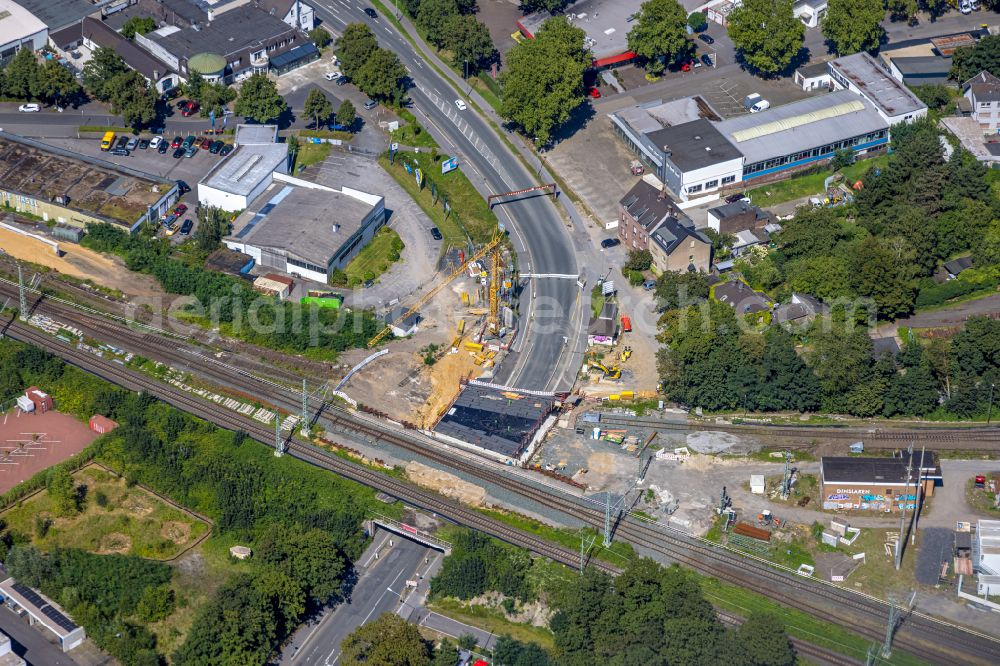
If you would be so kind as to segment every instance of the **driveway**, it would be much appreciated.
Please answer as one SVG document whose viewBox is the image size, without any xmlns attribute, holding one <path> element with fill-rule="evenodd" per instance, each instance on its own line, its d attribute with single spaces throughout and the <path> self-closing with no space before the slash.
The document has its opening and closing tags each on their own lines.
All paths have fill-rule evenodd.
<svg viewBox="0 0 1000 666">
<path fill-rule="evenodd" d="M 1000 311 L 1000 293 L 996 293 L 978 299 L 966 301 L 932 311 L 920 313 L 882 325 L 877 328 L 873 337 L 890 337 L 896 335 L 899 327 L 914 328 L 918 329 L 961 326 L 970 317 L 983 315 L 994 316 Z"/>
</svg>

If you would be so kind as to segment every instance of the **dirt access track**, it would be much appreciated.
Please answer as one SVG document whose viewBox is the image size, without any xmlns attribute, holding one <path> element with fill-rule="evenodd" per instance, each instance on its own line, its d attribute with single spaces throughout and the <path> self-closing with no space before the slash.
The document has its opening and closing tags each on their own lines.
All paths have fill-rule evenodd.
<svg viewBox="0 0 1000 666">
<path fill-rule="evenodd" d="M 98 285 L 118 290 L 129 296 L 138 297 L 160 296 L 164 293 L 153 278 L 130 271 L 123 264 L 120 259 L 109 257 L 72 243 L 60 242 L 60 248 L 65 254 L 61 257 L 57 257 L 51 247 L 41 242 L 0 227 L 0 249 L 18 259 L 51 268 L 59 273 L 83 280 L 89 279 Z"/>
</svg>

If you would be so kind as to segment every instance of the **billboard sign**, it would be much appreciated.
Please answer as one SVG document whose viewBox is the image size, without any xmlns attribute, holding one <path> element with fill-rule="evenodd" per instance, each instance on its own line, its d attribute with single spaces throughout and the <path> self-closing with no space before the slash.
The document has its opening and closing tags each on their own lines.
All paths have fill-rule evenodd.
<svg viewBox="0 0 1000 666">
<path fill-rule="evenodd" d="M 458 168 L 459 161 L 457 157 L 452 157 L 447 160 L 443 161 L 441 165 L 441 173 L 445 174 Z"/>
</svg>

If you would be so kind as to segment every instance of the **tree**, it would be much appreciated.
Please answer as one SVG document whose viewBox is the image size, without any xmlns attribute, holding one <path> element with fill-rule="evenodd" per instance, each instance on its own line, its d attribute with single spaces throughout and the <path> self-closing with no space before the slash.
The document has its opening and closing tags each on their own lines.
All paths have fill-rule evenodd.
<svg viewBox="0 0 1000 666">
<path fill-rule="evenodd" d="M 111 106 L 112 113 L 121 116 L 125 124 L 136 129 L 151 122 L 156 118 L 155 97 L 150 91 L 147 81 L 137 72 L 133 70 L 128 71 L 117 75 L 108 82 L 104 89 Z"/>
<path fill-rule="evenodd" d="M 692 12 L 687 19 L 687 23 L 693 31 L 698 32 L 705 30 L 708 24 L 705 12 L 698 11 L 700 12 Z"/>
<path fill-rule="evenodd" d="M 37 80 L 36 96 L 44 101 L 55 104 L 77 97 L 83 91 L 70 71 L 55 60 L 49 60 L 40 68 Z"/>
<path fill-rule="evenodd" d="M 981 242 L 976 245 L 974 249 L 974 258 L 977 265 L 983 266 L 1000 264 L 1000 220 L 993 219 L 990 223 L 982 238 Z"/>
<path fill-rule="evenodd" d="M 959 83 L 963 83 L 980 72 L 985 70 L 995 75 L 1000 75 L 1000 35 L 987 35 L 978 41 L 975 46 L 957 49 L 954 54 L 950 76 Z"/>
<path fill-rule="evenodd" d="M 328 119 L 333 112 L 332 104 L 320 88 L 312 88 L 308 94 L 304 104 L 303 111 L 309 116 L 313 117 L 316 129 L 320 129 L 320 119 Z"/>
<path fill-rule="evenodd" d="M 463 74 L 473 73 L 479 69 L 482 63 L 487 61 L 493 57 L 496 51 L 495 47 L 487 27 L 473 16 L 463 15 L 455 15 L 449 20 L 443 45 L 452 52 L 452 63 L 456 66 L 463 66 Z"/>
<path fill-rule="evenodd" d="M 18 99 L 33 99 L 38 91 L 40 68 L 33 52 L 30 48 L 20 48 L 4 69 L 5 76 L 4 95 Z"/>
<path fill-rule="evenodd" d="M 335 118 L 338 125 L 349 128 L 353 127 L 357 117 L 356 110 L 350 100 L 346 99 L 341 102 L 336 114 Z"/>
<path fill-rule="evenodd" d="M 534 12 L 544 10 L 553 13 L 563 8 L 568 4 L 570 0 L 522 0 L 521 5 L 526 12 Z"/>
<path fill-rule="evenodd" d="M 884 33 L 881 23 L 885 16 L 884 0 L 830 0 L 827 13 L 821 25 L 822 34 L 829 40 L 837 54 L 846 55 L 862 51 L 869 51 L 877 48 Z"/>
<path fill-rule="evenodd" d="M 476 637 L 470 633 L 465 633 L 458 636 L 457 640 L 457 644 L 460 649 L 468 650 L 472 650 L 476 648 L 478 644 Z"/>
<path fill-rule="evenodd" d="M 317 48 L 321 49 L 332 43 L 332 38 L 329 32 L 324 27 L 318 27 L 308 32 L 308 36 Z"/>
<path fill-rule="evenodd" d="M 739 644 L 744 662 L 756 666 L 793 666 L 797 663 L 796 654 L 790 643 L 781 621 L 774 615 L 764 612 L 754 612 L 737 630 Z"/>
<path fill-rule="evenodd" d="M 174 593 L 168 584 L 146 588 L 143 592 L 136 607 L 136 613 L 140 620 L 147 623 L 156 622 L 166 618 L 173 612 L 175 605 Z"/>
<path fill-rule="evenodd" d="M 571 25 L 564 16 L 557 16 L 546 21 L 534 38 L 516 45 L 508 52 L 506 69 L 501 73 L 500 84 L 503 91 L 500 112 L 501 116 L 521 127 L 528 135 L 542 144 L 548 143 L 553 129 L 570 118 L 571 113 L 583 103 L 583 75 L 590 63 L 589 53 L 584 46 L 585 33 L 581 28 Z"/>
<path fill-rule="evenodd" d="M 124 23 L 120 31 L 122 35 L 127 39 L 132 40 L 136 34 L 146 34 L 155 30 L 157 26 L 155 20 L 150 17 L 133 16 Z"/>
<path fill-rule="evenodd" d="M 739 56 L 750 68 L 768 76 L 773 76 L 787 69 L 802 48 L 804 37 L 804 26 L 793 14 L 793 0 L 744 0 L 743 4 L 731 12 L 728 18 L 728 33 L 735 45 Z"/>
<path fill-rule="evenodd" d="M 283 97 L 279 94 L 273 81 L 263 74 L 254 74 L 242 83 L 237 101 L 234 107 L 234 113 L 261 123 L 277 118 L 285 111 L 287 105 Z"/>
<path fill-rule="evenodd" d="M 653 261 L 651 253 L 647 250 L 630 250 L 627 256 L 624 266 L 625 269 L 635 271 L 642 271 L 649 270 Z"/>
<path fill-rule="evenodd" d="M 687 307 L 691 305 L 706 300 L 709 295 L 709 285 L 702 273 L 664 271 L 657 279 L 655 293 L 658 303 L 658 307 L 661 311 Z"/>
<path fill-rule="evenodd" d="M 886 4 L 891 18 L 896 21 L 903 20 L 903 21 L 911 19 L 916 16 L 919 8 L 917 0 L 888 0 Z"/>
<path fill-rule="evenodd" d="M 52 468 L 49 472 L 46 479 L 46 489 L 55 506 L 57 513 L 64 516 L 73 514 L 78 511 L 76 485 L 70 473 L 65 466 L 60 465 Z"/>
<path fill-rule="evenodd" d="M 190 73 L 189 77 L 186 83 L 181 84 L 181 89 L 183 94 L 190 98 L 200 102 L 202 95 L 202 90 L 207 84 L 203 76 L 200 72 L 195 71 Z"/>
<path fill-rule="evenodd" d="M 84 87 L 97 98 L 103 101 L 108 101 L 107 86 L 114 77 L 129 71 L 128 67 L 122 58 L 112 49 L 105 47 L 99 47 L 93 51 L 91 58 L 84 67 L 82 74 Z"/>
<path fill-rule="evenodd" d="M 456 0 L 421 0 L 416 17 L 416 22 L 424 31 L 428 41 L 438 47 L 443 45 L 446 37 L 449 20 L 453 17 L 460 15 Z"/>
<path fill-rule="evenodd" d="M 201 117 L 208 117 L 210 112 L 214 111 L 217 117 L 223 114 L 225 106 L 236 98 L 237 94 L 235 90 L 229 86 L 219 82 L 207 83 L 202 86 L 199 101 L 201 107 L 199 112 Z"/>
<path fill-rule="evenodd" d="M 423 666 L 429 666 L 431 654 L 430 646 L 423 638 L 415 625 L 408 623 L 393 613 L 385 613 L 373 622 L 363 625 L 347 636 L 341 644 L 341 663 L 345 666 Z"/>
<path fill-rule="evenodd" d="M 780 328 L 772 328 L 765 336 L 765 347 L 761 364 L 762 379 L 756 401 L 757 408 L 765 411 L 793 409 L 800 412 L 815 410 L 821 404 L 821 393 L 819 383 L 815 375 L 795 352 L 791 337 Z"/>
<path fill-rule="evenodd" d="M 200 251 L 206 255 L 218 248 L 222 237 L 228 232 L 230 223 L 228 213 L 220 208 L 205 206 L 198 206 L 197 211 L 198 225 L 195 231 L 194 240 Z"/>
<path fill-rule="evenodd" d="M 508 635 L 501 635 L 496 642 L 493 654 L 495 666 L 548 666 L 554 663 L 544 649 L 536 643 L 519 641 Z"/>
<path fill-rule="evenodd" d="M 951 100 L 949 88 L 943 85 L 921 85 L 911 87 L 915 95 L 931 109 L 942 110 Z"/>
<path fill-rule="evenodd" d="M 692 46 L 687 37 L 686 27 L 688 22 L 684 8 L 675 0 L 648 0 L 641 5 L 635 25 L 627 34 L 628 48 L 646 60 L 646 65 L 650 72 L 657 75 L 664 70 L 666 62 L 675 60 L 690 53 Z"/>
<path fill-rule="evenodd" d="M 915 258 L 912 246 L 903 238 L 884 239 L 870 236 L 864 240 L 856 247 L 849 264 L 852 277 L 852 285 L 858 295 L 870 297 L 875 301 L 880 317 L 891 319 L 907 314 L 912 311 L 915 295 L 914 267 L 913 262 Z"/>
<path fill-rule="evenodd" d="M 398 103 L 402 100 L 404 94 L 403 81 L 408 73 L 396 54 L 389 50 L 377 48 L 357 71 L 353 78 L 355 84 L 370 97 Z"/>
<path fill-rule="evenodd" d="M 357 72 L 379 47 L 375 35 L 367 25 L 362 23 L 351 23 L 346 26 L 342 34 L 336 41 L 335 46 L 340 60 L 343 73 L 350 78 L 354 78 Z"/>
</svg>

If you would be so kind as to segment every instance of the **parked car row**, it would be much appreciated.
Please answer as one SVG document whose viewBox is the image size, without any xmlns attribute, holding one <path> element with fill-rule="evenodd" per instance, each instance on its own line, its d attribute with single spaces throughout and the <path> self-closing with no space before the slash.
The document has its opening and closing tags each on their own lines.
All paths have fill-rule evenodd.
<svg viewBox="0 0 1000 666">
<path fill-rule="evenodd" d="M 199 150 L 204 150 L 212 154 L 217 154 L 224 157 L 233 151 L 233 146 L 222 141 L 205 138 L 200 139 L 192 134 L 185 138 L 176 135 L 171 142 L 159 135 L 155 136 L 150 139 L 126 136 L 122 135 L 115 137 L 113 133 L 107 133 L 102 140 L 101 148 L 116 156 L 128 156 L 135 150 L 142 150 L 153 149 L 160 154 L 165 154 L 172 148 L 172 156 L 176 159 L 183 157 L 193 157 Z"/>
<path fill-rule="evenodd" d="M 193 222 L 190 218 L 186 218 L 180 223 L 177 222 L 188 210 L 188 206 L 183 203 L 179 203 L 171 210 L 164 214 L 161 218 L 161 223 L 165 229 L 166 236 L 172 236 L 179 232 L 182 235 L 189 235 L 193 226 Z"/>
</svg>

